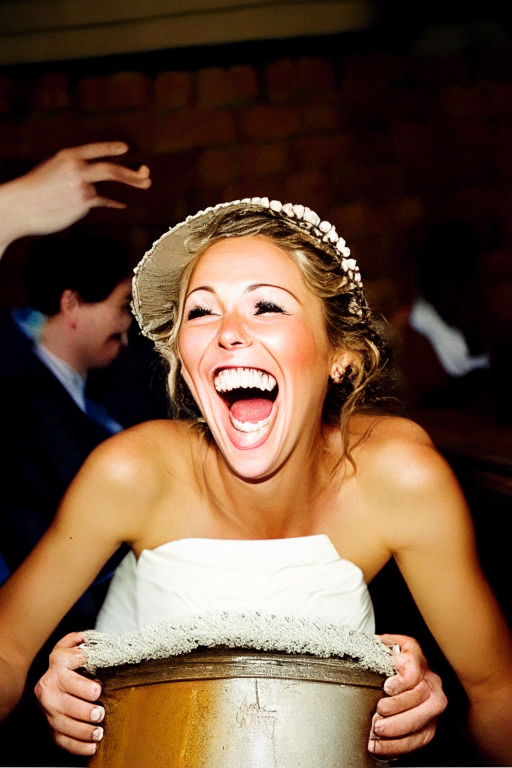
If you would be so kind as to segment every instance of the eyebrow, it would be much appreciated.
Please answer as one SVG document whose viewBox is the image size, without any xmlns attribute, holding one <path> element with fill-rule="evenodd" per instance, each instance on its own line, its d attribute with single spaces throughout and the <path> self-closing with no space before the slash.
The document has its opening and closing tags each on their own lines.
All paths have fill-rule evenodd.
<svg viewBox="0 0 512 768">
<path fill-rule="evenodd" d="M 285 288 L 281 286 L 273 284 L 267 283 L 258 283 L 248 286 L 244 291 L 244 293 L 249 293 L 260 288 L 265 287 L 270 287 L 285 291 L 300 303 L 299 299 L 292 292 Z M 196 288 L 188 294 L 187 299 L 194 293 L 201 290 L 206 291 L 210 293 L 215 294 L 215 290 L 210 286 L 204 285 Z"/>
</svg>

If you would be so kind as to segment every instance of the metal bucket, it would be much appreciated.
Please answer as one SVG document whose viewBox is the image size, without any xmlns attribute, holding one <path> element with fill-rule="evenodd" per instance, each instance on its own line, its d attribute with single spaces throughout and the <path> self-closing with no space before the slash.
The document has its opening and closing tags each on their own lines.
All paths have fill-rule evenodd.
<svg viewBox="0 0 512 768">
<path fill-rule="evenodd" d="M 183 656 L 100 670 L 97 674 L 103 683 L 102 702 L 106 709 L 105 734 L 96 754 L 88 764 L 91 768 L 375 768 L 376 762 L 367 750 L 372 715 L 383 692 L 384 675 L 364 670 L 354 661 L 241 650 L 194 651 Z"/>
</svg>

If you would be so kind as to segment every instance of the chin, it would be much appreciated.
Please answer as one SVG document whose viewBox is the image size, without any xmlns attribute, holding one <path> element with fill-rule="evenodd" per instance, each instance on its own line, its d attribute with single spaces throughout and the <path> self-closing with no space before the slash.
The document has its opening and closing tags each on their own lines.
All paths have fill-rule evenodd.
<svg viewBox="0 0 512 768">
<path fill-rule="evenodd" d="M 267 433 L 260 436 L 252 434 L 249 441 L 243 433 L 236 434 L 236 430 L 228 429 L 229 435 L 224 429 L 218 430 L 212 430 L 216 444 L 226 463 L 235 475 L 248 482 L 261 482 L 273 476 L 285 462 L 279 455 L 283 455 L 279 445 L 276 445 L 277 434 Z"/>
<path fill-rule="evenodd" d="M 112 355 L 107 358 L 106 357 L 98 359 L 90 367 L 91 371 L 93 369 L 95 370 L 107 368 L 117 359 L 118 355 L 119 354 Z"/>
<path fill-rule="evenodd" d="M 112 342 L 110 342 L 108 349 L 101 355 L 97 357 L 94 367 L 97 368 L 104 368 L 110 366 L 118 357 L 120 353 L 121 349 L 121 343 L 119 342 L 115 344 Z"/>
</svg>

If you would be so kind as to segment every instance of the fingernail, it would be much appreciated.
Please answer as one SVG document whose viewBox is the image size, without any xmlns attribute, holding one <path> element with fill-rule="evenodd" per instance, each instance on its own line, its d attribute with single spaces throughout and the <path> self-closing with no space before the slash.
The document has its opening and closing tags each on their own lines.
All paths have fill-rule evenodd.
<svg viewBox="0 0 512 768">
<path fill-rule="evenodd" d="M 101 707 L 95 707 L 91 712 L 90 717 L 91 721 L 96 722 L 100 722 L 103 718 L 105 713 L 103 708 Z"/>
<path fill-rule="evenodd" d="M 386 680 L 384 684 L 384 691 L 389 695 L 393 695 L 396 691 L 396 686 L 395 679 L 396 678 L 392 677 L 387 679 Z"/>
<path fill-rule="evenodd" d="M 93 689 L 93 697 L 98 699 L 101 694 L 101 686 L 97 685 L 95 685 Z"/>
<path fill-rule="evenodd" d="M 382 733 L 383 729 L 383 724 L 381 720 L 377 720 L 374 724 L 373 728 L 375 736 L 376 735 L 378 735 Z"/>
<path fill-rule="evenodd" d="M 375 740 L 371 739 L 370 738 L 368 746 L 368 750 L 371 752 L 375 752 L 376 750 L 376 744 Z"/>
<path fill-rule="evenodd" d="M 92 740 L 96 742 L 98 742 L 102 740 L 104 733 L 103 728 L 99 727 L 95 729 L 94 730 L 92 734 Z"/>
</svg>

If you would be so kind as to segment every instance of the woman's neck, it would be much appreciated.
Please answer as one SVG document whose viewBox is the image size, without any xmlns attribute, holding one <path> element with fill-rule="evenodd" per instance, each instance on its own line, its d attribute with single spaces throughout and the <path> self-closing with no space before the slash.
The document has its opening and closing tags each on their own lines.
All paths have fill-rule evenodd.
<svg viewBox="0 0 512 768">
<path fill-rule="evenodd" d="M 294 452 L 280 469 L 270 477 L 256 481 L 246 480 L 235 475 L 214 445 L 210 454 L 210 460 L 205 468 L 204 482 L 215 511 L 230 528 L 243 538 L 277 538 L 312 534 L 319 517 L 313 510 L 324 510 L 335 496 L 343 475 L 342 467 L 338 473 L 339 482 L 333 482 L 333 472 L 341 456 L 339 441 L 331 429 L 323 427 L 317 439 L 300 452 Z"/>
</svg>

